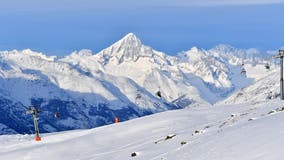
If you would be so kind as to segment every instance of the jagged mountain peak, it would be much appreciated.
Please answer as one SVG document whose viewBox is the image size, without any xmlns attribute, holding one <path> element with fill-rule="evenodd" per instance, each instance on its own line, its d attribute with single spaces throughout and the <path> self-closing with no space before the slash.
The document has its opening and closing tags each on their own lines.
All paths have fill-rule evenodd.
<svg viewBox="0 0 284 160">
<path fill-rule="evenodd" d="M 0 51 L 1 58 L 2 57 L 7 57 L 5 58 L 11 57 L 9 58 L 19 59 L 21 57 L 25 57 L 29 59 L 30 58 L 36 58 L 40 60 L 53 61 L 55 61 L 57 58 L 57 56 L 48 56 L 41 52 L 34 51 L 30 49 L 25 49 L 23 50 L 18 50 L 4 51 Z"/>
<path fill-rule="evenodd" d="M 13 52 L 18 52 L 18 53 L 26 55 L 35 57 L 39 57 L 46 60 L 55 60 L 53 59 L 57 57 L 55 56 L 48 56 L 41 52 L 34 51 L 30 49 L 25 49 L 21 51 L 15 51 Z"/>
<path fill-rule="evenodd" d="M 190 52 L 200 52 L 198 51 L 202 50 L 197 47 L 196 46 L 192 47 L 189 51 Z"/>
<path fill-rule="evenodd" d="M 235 56 L 243 58 L 242 57 L 244 56 L 246 51 L 243 49 L 239 49 L 234 47 L 230 45 L 224 44 L 220 44 L 209 50 L 211 53 L 215 53 L 222 54 L 224 56 Z"/>
<path fill-rule="evenodd" d="M 133 33 L 129 33 L 126 35 L 121 39 L 112 45 L 112 46 L 121 47 L 131 48 L 134 47 L 141 47 L 142 45 L 142 43 L 140 39 Z"/>
<path fill-rule="evenodd" d="M 219 44 L 221 45 L 218 45 L 212 49 L 210 50 L 212 51 L 219 52 L 225 54 L 236 54 L 234 55 L 238 54 L 239 56 L 252 55 L 258 55 L 262 54 L 262 52 L 255 48 L 241 49 L 236 48 L 230 45 L 223 44 Z"/>
<path fill-rule="evenodd" d="M 150 47 L 143 45 L 141 41 L 135 34 L 131 33 L 129 33 L 121 39 L 109 47 L 103 50 L 96 55 L 99 59 L 99 61 L 103 63 L 103 64 L 107 64 L 111 61 L 116 64 L 120 64 L 126 61 L 136 61 L 141 57 L 152 57 L 155 51 Z"/>
<path fill-rule="evenodd" d="M 178 57 L 182 59 L 184 61 L 189 61 L 187 60 L 194 61 L 199 61 L 203 58 L 206 57 L 206 53 L 207 54 L 205 50 L 197 48 L 198 47 L 192 47 L 190 50 L 186 51 L 184 51 L 178 54 Z"/>
<path fill-rule="evenodd" d="M 141 40 L 133 33 L 128 33 L 128 34 L 124 36 L 121 40 L 122 41 L 131 42 L 140 43 L 141 45 Z"/>
<path fill-rule="evenodd" d="M 136 37 L 137 39 L 137 37 L 133 32 L 129 32 L 129 33 L 124 36 L 127 37 Z"/>
<path fill-rule="evenodd" d="M 68 56 L 70 56 L 73 57 L 71 56 L 78 57 L 76 56 L 83 57 L 89 57 L 93 55 L 92 50 L 87 49 L 83 49 L 79 51 L 75 51 L 73 52 Z"/>
</svg>

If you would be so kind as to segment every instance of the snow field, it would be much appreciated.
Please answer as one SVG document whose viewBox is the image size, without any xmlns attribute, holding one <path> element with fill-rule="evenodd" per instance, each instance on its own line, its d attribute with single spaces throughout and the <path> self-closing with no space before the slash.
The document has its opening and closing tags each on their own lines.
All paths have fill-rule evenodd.
<svg viewBox="0 0 284 160">
<path fill-rule="evenodd" d="M 237 159 L 259 159 L 268 160 L 281 159 L 281 147 L 284 142 L 281 140 L 284 132 L 284 128 L 281 124 L 283 117 L 282 106 L 284 106 L 283 102 L 276 100 L 272 102 L 255 105 L 231 105 L 208 107 L 210 106 L 201 106 L 194 108 L 189 108 L 181 110 L 169 111 L 124 122 L 88 130 L 79 130 L 46 134 L 42 134 L 42 142 L 35 142 L 32 136 L 26 135 L 0 136 L 1 145 L 0 154 L 0 159 L 23 159 L 27 160 L 40 159 L 66 160 L 71 159 L 81 160 L 130 159 L 153 160 L 167 159 L 172 160 L 177 159 L 181 160 L 192 159 L 214 159 L 218 160 Z M 130 157 L 133 152 L 137 153 L 135 157 Z"/>
</svg>

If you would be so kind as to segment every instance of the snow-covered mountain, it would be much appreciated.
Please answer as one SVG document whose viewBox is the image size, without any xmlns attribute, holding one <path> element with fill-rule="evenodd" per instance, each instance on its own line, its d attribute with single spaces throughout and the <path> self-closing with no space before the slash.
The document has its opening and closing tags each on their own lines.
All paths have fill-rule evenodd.
<svg viewBox="0 0 284 160">
<path fill-rule="evenodd" d="M 12 114 L 21 108 L 21 112 L 16 119 L 22 119 L 22 123 L 31 124 L 20 127 L 10 127 L 20 133 L 32 130 L 31 119 L 24 114 L 26 109 L 30 104 L 39 107 L 42 111 L 40 120 L 42 131 L 51 131 L 81 128 L 89 128 L 111 123 L 115 117 L 119 117 L 121 121 L 145 115 L 170 109 L 175 109 L 179 107 L 166 101 L 156 97 L 140 86 L 136 84 L 133 80 L 121 77 L 115 77 L 105 74 L 95 74 L 89 73 L 78 67 L 63 62 L 52 57 L 47 57 L 29 50 L 22 51 L 1 52 L 2 67 L 1 70 L 1 96 L 3 100 L 17 103 L 22 107 L 12 106 L 8 110 L 3 107 L 3 114 L 8 115 L 1 124 L 9 127 L 14 125 L 10 121 L 16 115 Z M 53 116 L 55 112 L 59 112 L 61 115 L 60 119 L 55 119 Z"/>
<path fill-rule="evenodd" d="M 258 104 L 256 103 L 261 103 L 269 101 L 272 99 L 278 98 L 280 97 L 280 93 L 279 84 L 280 75 L 279 71 L 275 70 L 271 72 L 270 72 L 264 77 L 256 80 L 256 82 L 249 86 L 241 89 L 236 92 L 226 99 L 223 101 L 217 103 L 222 104 L 232 104 L 232 103 L 236 104 L 253 103 Z"/>
<path fill-rule="evenodd" d="M 0 134 L 15 133 L 30 133 L 33 129 L 31 116 L 24 113 L 30 104 L 41 109 L 40 118 L 40 131 L 48 132 L 84 128 L 91 128 L 112 123 L 114 118 L 118 117 L 122 121 L 150 114 L 168 110 L 203 105 L 210 105 L 224 99 L 233 93 L 262 79 L 267 75 L 274 72 L 275 66 L 271 62 L 269 70 L 264 68 L 265 63 L 270 63 L 265 55 L 255 50 L 244 50 L 236 49 L 230 46 L 221 45 L 209 50 L 199 49 L 194 47 L 188 51 L 182 52 L 176 56 L 171 56 L 142 44 L 141 40 L 132 33 L 130 33 L 116 43 L 96 54 L 88 50 L 76 51 L 65 57 L 60 58 L 53 56 L 49 56 L 29 50 L 17 51 L 0 51 L 0 87 L 1 113 L 6 115 L 0 118 Z M 53 113 L 60 113 L 60 118 L 55 118 Z M 246 75 L 240 74 L 245 68 L 247 71 Z M 259 75 L 255 73 L 260 71 Z"/>
</svg>

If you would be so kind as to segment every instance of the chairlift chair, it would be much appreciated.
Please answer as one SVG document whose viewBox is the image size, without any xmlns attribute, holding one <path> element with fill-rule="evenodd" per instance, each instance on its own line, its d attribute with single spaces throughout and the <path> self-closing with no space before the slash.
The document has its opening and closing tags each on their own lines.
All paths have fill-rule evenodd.
<svg viewBox="0 0 284 160">
<path fill-rule="evenodd" d="M 160 89 L 156 94 L 157 96 L 161 98 L 162 97 Z"/>
<path fill-rule="evenodd" d="M 59 111 L 59 107 L 57 107 L 57 110 L 54 114 L 55 119 L 56 118 L 60 118 L 60 116 L 61 116 Z"/>
<path fill-rule="evenodd" d="M 141 99 L 142 97 L 140 93 L 137 93 L 136 98 L 137 99 Z"/>
<path fill-rule="evenodd" d="M 270 66 L 267 62 L 265 65 L 265 68 L 269 70 L 270 68 Z"/>
<path fill-rule="evenodd" d="M 60 113 L 59 112 L 55 112 L 54 115 L 55 118 L 60 118 Z"/>
<path fill-rule="evenodd" d="M 245 68 L 242 68 L 241 73 L 242 75 L 246 75 L 246 71 Z"/>
</svg>

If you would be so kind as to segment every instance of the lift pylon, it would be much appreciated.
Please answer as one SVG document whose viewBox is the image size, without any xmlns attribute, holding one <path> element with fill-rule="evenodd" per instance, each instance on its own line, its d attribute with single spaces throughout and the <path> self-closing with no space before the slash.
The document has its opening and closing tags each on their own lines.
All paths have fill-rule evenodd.
<svg viewBox="0 0 284 160">
<path fill-rule="evenodd" d="M 283 86 L 284 88 L 283 79 L 283 64 L 284 50 L 279 50 L 279 54 L 272 57 L 275 58 L 280 58 L 280 88 L 281 98 L 280 96 L 281 100 L 284 100 L 284 90 Z"/>
<path fill-rule="evenodd" d="M 41 111 L 33 106 L 30 106 L 27 111 L 27 114 L 31 114 L 33 115 L 34 125 L 36 135 L 35 140 L 37 141 L 41 141 L 41 137 L 39 135 L 38 119 L 38 113 Z"/>
</svg>

